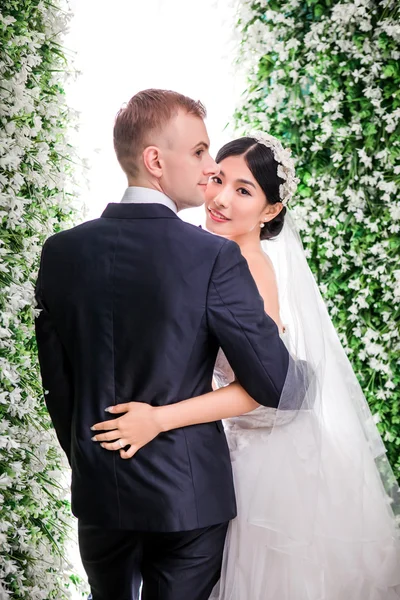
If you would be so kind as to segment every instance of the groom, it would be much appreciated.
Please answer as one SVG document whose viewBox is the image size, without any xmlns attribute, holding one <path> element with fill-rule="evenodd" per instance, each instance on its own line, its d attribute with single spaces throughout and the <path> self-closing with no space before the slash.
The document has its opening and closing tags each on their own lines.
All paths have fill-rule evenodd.
<svg viewBox="0 0 400 600">
<path fill-rule="evenodd" d="M 104 410 L 112 404 L 133 400 L 162 405 L 209 392 L 217 350 L 222 347 L 240 383 L 259 404 L 277 407 L 290 360 L 273 321 L 265 315 L 262 301 L 238 245 L 183 222 L 176 213 L 183 208 L 203 205 L 207 180 L 220 170 L 209 154 L 209 140 L 204 123 L 205 109 L 201 104 L 173 91 L 149 90 L 137 93 L 117 115 L 114 131 L 115 151 L 129 183 L 120 203 L 110 203 L 100 218 L 51 237 L 44 245 L 37 285 L 37 301 L 41 311 L 36 324 L 39 356 L 46 403 L 58 437 L 72 467 L 72 509 L 79 521 L 80 550 L 94 600 L 136 600 L 143 581 L 142 600 L 207 600 L 219 577 L 227 524 L 236 514 L 230 458 L 221 422 L 203 424 L 162 434 L 127 461 L 91 442 L 90 424 L 104 420 Z"/>
</svg>

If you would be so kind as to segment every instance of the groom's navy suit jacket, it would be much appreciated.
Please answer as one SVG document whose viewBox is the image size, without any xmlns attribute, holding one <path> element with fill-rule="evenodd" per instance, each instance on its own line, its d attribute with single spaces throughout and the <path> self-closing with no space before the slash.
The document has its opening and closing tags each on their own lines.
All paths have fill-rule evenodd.
<svg viewBox="0 0 400 600">
<path fill-rule="evenodd" d="M 157 204 L 109 204 L 101 218 L 52 236 L 44 245 L 37 287 L 37 300 L 41 311 L 36 324 L 39 355 L 46 403 L 58 437 L 72 467 L 72 507 L 74 514 L 84 522 L 107 527 L 145 531 L 181 531 L 205 527 L 232 519 L 236 510 L 229 451 L 221 422 L 197 425 L 162 433 L 130 459 L 126 460 L 92 442 L 90 426 L 107 418 L 105 407 L 134 400 L 161 406 L 210 392 L 214 364 L 219 347 L 223 349 L 240 383 L 259 404 L 277 406 L 287 372 L 289 358 L 273 321 L 264 313 L 263 302 L 237 245 L 184 222 L 167 207 Z"/>
</svg>

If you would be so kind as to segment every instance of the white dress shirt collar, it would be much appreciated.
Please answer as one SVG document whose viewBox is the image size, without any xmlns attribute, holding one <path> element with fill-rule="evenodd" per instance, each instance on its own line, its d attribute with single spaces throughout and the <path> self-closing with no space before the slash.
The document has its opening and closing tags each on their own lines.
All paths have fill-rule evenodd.
<svg viewBox="0 0 400 600">
<path fill-rule="evenodd" d="M 123 203 L 151 204 L 152 203 L 161 204 L 168 207 L 175 213 L 177 213 L 177 206 L 170 198 L 160 191 L 154 189 L 135 186 L 129 186 L 126 190 L 120 203 Z"/>
</svg>

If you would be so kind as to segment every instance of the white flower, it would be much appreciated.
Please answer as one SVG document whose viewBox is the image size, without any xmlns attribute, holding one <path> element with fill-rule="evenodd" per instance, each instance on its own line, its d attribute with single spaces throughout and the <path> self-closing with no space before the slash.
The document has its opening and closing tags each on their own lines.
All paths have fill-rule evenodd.
<svg viewBox="0 0 400 600">
<path fill-rule="evenodd" d="M 321 150 L 322 150 L 322 145 L 314 141 L 310 148 L 311 151 L 313 152 L 317 152 Z"/>
<path fill-rule="evenodd" d="M 335 97 L 328 101 L 323 103 L 323 110 L 326 112 L 334 112 L 338 109 L 340 105 L 340 101 L 339 98 Z"/>
<path fill-rule="evenodd" d="M 1 475 L 0 476 L 0 489 L 6 489 L 11 486 L 12 482 L 12 479 L 4 473 Z"/>
<path fill-rule="evenodd" d="M 348 285 L 349 289 L 358 290 L 360 290 L 361 286 L 361 282 L 359 278 L 356 278 L 356 279 L 349 281 Z"/>
<path fill-rule="evenodd" d="M 3 17 L 1 13 L 0 14 L 0 20 L 4 25 L 8 26 L 16 22 L 16 20 L 15 18 L 11 16 Z"/>
<path fill-rule="evenodd" d="M 361 162 L 368 168 L 372 168 L 372 158 L 367 155 L 365 150 L 363 149 L 358 149 L 357 151 Z"/>
<path fill-rule="evenodd" d="M 340 152 L 336 151 L 331 157 L 333 163 L 339 163 L 343 160 L 343 156 Z"/>
</svg>

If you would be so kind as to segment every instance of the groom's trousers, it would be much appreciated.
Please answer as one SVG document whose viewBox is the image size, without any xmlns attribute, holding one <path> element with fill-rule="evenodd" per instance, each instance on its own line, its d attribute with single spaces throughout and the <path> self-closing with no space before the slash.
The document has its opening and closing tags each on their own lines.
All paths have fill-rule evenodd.
<svg viewBox="0 0 400 600">
<path fill-rule="evenodd" d="M 166 533 L 140 532 L 117 530 L 109 530 L 79 522 L 79 543 L 82 561 L 88 577 L 93 600 L 145 600 L 208 600 L 214 585 L 219 581 L 224 544 L 228 523 L 190 531 Z M 140 587 L 143 582 L 143 586 L 140 597 Z"/>
</svg>

